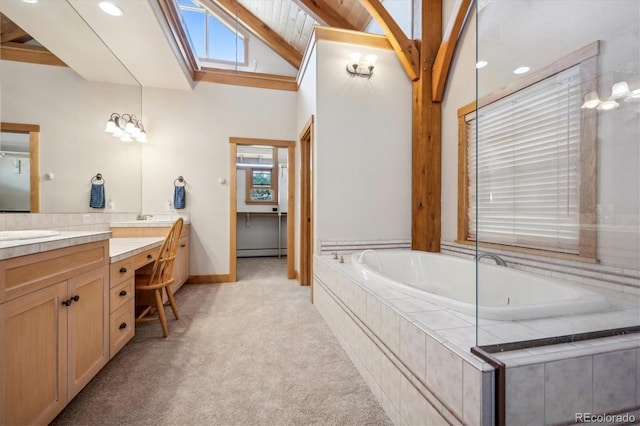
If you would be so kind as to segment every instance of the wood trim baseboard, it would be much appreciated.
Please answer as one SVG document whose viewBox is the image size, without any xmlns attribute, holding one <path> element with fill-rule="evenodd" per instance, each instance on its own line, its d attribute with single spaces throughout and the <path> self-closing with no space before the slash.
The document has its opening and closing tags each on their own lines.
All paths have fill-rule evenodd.
<svg viewBox="0 0 640 426">
<path fill-rule="evenodd" d="M 214 274 L 212 275 L 191 275 L 186 282 L 186 284 L 210 284 L 229 283 L 234 282 L 230 278 L 230 274 Z"/>
</svg>

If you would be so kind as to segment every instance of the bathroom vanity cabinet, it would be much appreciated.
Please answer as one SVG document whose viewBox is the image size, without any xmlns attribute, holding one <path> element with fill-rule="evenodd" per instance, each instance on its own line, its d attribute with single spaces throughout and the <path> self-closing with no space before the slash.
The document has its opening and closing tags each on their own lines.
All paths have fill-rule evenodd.
<svg viewBox="0 0 640 426">
<path fill-rule="evenodd" d="M 173 294 L 189 279 L 189 244 L 190 224 L 184 224 L 180 237 L 174 265 L 174 282 L 171 287 Z M 158 226 L 151 221 L 145 223 L 142 220 L 138 226 L 128 224 L 124 226 L 111 225 L 112 238 L 158 237 L 165 237 L 169 231 L 171 225 L 163 226 Z M 141 265 L 134 265 L 138 270 Z M 143 261 L 146 259 L 142 258 L 139 260 Z"/>
<path fill-rule="evenodd" d="M 109 247 L 107 239 L 99 241 L 0 260 L 0 354 L 0 424 L 48 424 L 109 360 Z"/>
</svg>

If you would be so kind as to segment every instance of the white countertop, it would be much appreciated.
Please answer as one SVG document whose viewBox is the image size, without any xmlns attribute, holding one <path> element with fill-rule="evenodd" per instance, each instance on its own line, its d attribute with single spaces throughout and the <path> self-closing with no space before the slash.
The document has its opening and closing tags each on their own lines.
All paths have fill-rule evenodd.
<svg viewBox="0 0 640 426">
<path fill-rule="evenodd" d="M 111 231 L 60 231 L 58 235 L 41 238 L 10 240 L 0 241 L 0 260 L 43 252 L 83 244 L 110 239 Z"/>
<path fill-rule="evenodd" d="M 110 263 L 115 263 L 125 258 L 130 257 L 145 251 L 151 248 L 159 247 L 162 243 L 165 237 L 133 237 L 131 238 L 111 238 L 109 241 L 109 247 Z"/>
<path fill-rule="evenodd" d="M 110 223 L 110 227 L 171 227 L 175 221 L 174 219 L 166 219 L 168 220 L 160 219 L 152 219 L 148 220 L 136 220 L 130 221 L 114 222 Z M 185 225 L 190 223 L 189 219 L 184 219 L 184 223 Z"/>
</svg>

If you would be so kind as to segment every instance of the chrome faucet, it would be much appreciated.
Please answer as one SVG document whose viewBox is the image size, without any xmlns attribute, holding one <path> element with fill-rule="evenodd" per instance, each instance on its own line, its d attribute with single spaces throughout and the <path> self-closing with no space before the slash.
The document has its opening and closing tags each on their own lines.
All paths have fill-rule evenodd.
<svg viewBox="0 0 640 426">
<path fill-rule="evenodd" d="M 498 255 L 493 253 L 483 252 L 476 256 L 476 260 L 479 261 L 483 258 L 489 258 L 493 259 L 496 263 L 498 265 L 507 267 L 507 262 Z"/>
<path fill-rule="evenodd" d="M 144 214 L 139 214 L 136 219 L 137 220 L 147 220 L 154 217 L 153 216 L 153 215 L 148 214 L 142 215 Z"/>
</svg>

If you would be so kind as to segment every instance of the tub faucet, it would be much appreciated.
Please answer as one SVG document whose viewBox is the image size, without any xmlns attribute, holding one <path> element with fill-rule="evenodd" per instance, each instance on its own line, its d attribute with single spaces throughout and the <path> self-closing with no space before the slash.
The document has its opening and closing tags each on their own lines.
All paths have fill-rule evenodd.
<svg viewBox="0 0 640 426">
<path fill-rule="evenodd" d="M 486 252 L 482 252 L 476 256 L 476 260 L 479 261 L 483 258 L 489 258 L 493 259 L 496 263 L 498 265 L 507 267 L 507 265 L 506 261 L 496 254 Z"/>
</svg>

